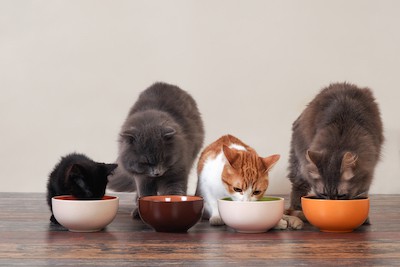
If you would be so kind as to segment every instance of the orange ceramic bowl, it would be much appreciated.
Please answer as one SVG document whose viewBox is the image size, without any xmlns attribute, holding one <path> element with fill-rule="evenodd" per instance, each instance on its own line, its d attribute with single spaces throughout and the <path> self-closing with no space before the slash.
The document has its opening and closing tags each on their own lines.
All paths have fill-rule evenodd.
<svg viewBox="0 0 400 267">
<path fill-rule="evenodd" d="M 313 196 L 306 196 L 301 198 L 303 212 L 307 220 L 313 225 L 320 229 L 320 231 L 327 232 L 350 232 L 357 228 L 365 222 L 368 217 L 369 209 L 369 198 L 346 200 L 336 200 L 318 199 Z"/>
<path fill-rule="evenodd" d="M 158 232 L 185 232 L 199 221 L 202 215 L 203 209 L 203 198 L 198 196 L 165 195 L 160 195 L 158 196 L 146 196 L 139 198 L 138 205 L 139 203 L 139 213 L 142 220 Z"/>
</svg>

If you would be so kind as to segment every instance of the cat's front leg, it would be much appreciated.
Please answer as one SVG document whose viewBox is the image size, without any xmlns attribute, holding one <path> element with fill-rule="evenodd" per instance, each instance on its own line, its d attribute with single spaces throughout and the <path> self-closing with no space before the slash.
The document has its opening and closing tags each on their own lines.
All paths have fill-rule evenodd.
<svg viewBox="0 0 400 267">
<path fill-rule="evenodd" d="M 307 182 L 301 177 L 297 177 L 294 179 L 292 179 L 292 189 L 290 197 L 290 208 L 285 211 L 285 215 L 295 216 L 300 218 L 301 220 L 306 221 L 306 219 L 302 211 L 301 202 L 301 197 L 306 195 L 310 192 L 311 188 L 311 187 L 308 182 Z"/>
<path fill-rule="evenodd" d="M 296 177 L 294 182 L 292 182 L 292 189 L 290 197 L 290 209 L 295 210 L 302 210 L 301 203 L 301 197 L 302 197 L 306 195 L 310 192 L 311 188 L 310 184 L 307 182 L 301 177 Z"/>
<path fill-rule="evenodd" d="M 138 197 L 147 196 L 157 195 L 157 186 L 156 181 L 154 178 L 145 176 L 135 176 L 135 180 L 136 184 Z"/>
<path fill-rule="evenodd" d="M 132 209 L 131 216 L 134 219 L 141 219 L 139 212 L 138 205 L 139 205 L 138 202 L 138 193 L 136 193 L 136 196 L 134 198 L 134 208 Z"/>
<path fill-rule="evenodd" d="M 164 177 L 160 178 L 163 180 L 158 181 L 158 193 L 161 195 L 186 195 L 187 193 L 187 180 L 184 176 L 180 177 L 174 176 L 176 177 L 169 178 L 171 177 Z"/>
<path fill-rule="evenodd" d="M 135 206 L 133 209 L 131 214 L 133 219 L 140 219 L 138 208 L 138 199 L 143 196 L 150 196 L 157 195 L 157 187 L 152 178 L 143 176 L 139 176 L 141 177 L 135 177 L 135 179 L 137 190 L 137 194 L 134 201 L 135 202 Z"/>
<path fill-rule="evenodd" d="M 218 200 L 216 200 L 220 198 L 224 195 L 215 195 L 211 190 L 205 189 L 201 187 L 198 193 L 203 197 L 204 201 L 204 214 L 208 217 L 204 217 L 209 220 L 210 225 L 214 226 L 218 226 L 223 225 L 225 224 L 220 216 L 218 206 Z"/>
<path fill-rule="evenodd" d="M 218 204 L 217 201 L 212 201 L 208 204 L 210 204 L 211 210 L 211 215 L 209 221 L 210 225 L 215 226 L 220 226 L 225 224 L 220 216 L 218 208 Z"/>
</svg>

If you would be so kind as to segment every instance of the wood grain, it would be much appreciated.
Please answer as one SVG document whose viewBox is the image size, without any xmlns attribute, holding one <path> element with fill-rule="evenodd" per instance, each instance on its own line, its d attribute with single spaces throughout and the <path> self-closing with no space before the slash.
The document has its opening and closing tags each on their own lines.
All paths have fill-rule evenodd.
<svg viewBox="0 0 400 267">
<path fill-rule="evenodd" d="M 133 196 L 129 194 L 116 194 L 121 198 L 120 207 L 116 218 L 105 230 L 95 233 L 72 233 L 59 226 L 52 225 L 49 221 L 50 214 L 43 194 L 33 193 L 0 193 L 0 266 L 9 266 L 157 266 L 161 265 L 198 266 L 335 266 L 400 266 L 400 195 L 375 195 L 371 197 L 371 209 L 370 216 L 372 224 L 363 226 L 351 233 L 323 233 L 307 223 L 302 231 L 275 230 L 260 234 L 240 234 L 226 227 L 211 227 L 204 221 L 197 224 L 186 233 L 156 233 L 139 220 L 132 220 L 130 216 Z"/>
</svg>

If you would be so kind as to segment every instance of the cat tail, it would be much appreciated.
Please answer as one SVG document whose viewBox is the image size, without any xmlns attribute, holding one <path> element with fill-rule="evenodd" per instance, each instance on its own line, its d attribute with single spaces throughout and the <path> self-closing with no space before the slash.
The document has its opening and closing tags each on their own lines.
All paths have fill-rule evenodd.
<svg viewBox="0 0 400 267">
<path fill-rule="evenodd" d="M 136 185 L 133 176 L 126 172 L 119 164 L 118 167 L 114 170 L 113 174 L 109 175 L 108 178 L 109 182 L 108 183 L 107 188 L 117 192 L 132 192 L 136 191 Z"/>
</svg>

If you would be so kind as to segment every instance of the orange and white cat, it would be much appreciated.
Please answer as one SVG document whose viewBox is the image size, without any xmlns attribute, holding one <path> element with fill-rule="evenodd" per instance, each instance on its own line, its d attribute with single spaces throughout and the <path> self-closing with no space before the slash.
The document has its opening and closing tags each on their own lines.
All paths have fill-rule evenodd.
<svg viewBox="0 0 400 267">
<path fill-rule="evenodd" d="M 273 155 L 263 158 L 259 156 L 254 149 L 245 144 L 237 138 L 231 135 L 224 135 L 204 149 L 199 159 L 197 171 L 198 175 L 197 195 L 201 195 L 204 199 L 205 203 L 205 216 L 208 217 L 211 225 L 222 225 L 224 224 L 218 212 L 217 199 L 225 197 L 230 197 L 235 201 L 254 201 L 263 197 L 268 187 L 269 181 L 268 173 L 279 159 L 281 155 Z"/>
<path fill-rule="evenodd" d="M 254 149 L 247 145 L 237 138 L 231 135 L 224 135 L 204 149 L 199 159 L 197 168 L 198 180 L 196 195 L 200 195 L 204 198 L 205 206 L 204 218 L 209 218 L 210 225 L 223 225 L 224 223 L 219 214 L 217 200 L 226 197 L 230 197 L 235 201 L 254 201 L 263 197 L 269 185 L 269 172 L 281 156 L 276 154 L 263 158 L 259 156 Z M 303 226 L 303 222 L 295 216 L 283 215 L 282 220 L 273 228 L 278 229 L 301 229 Z"/>
</svg>

